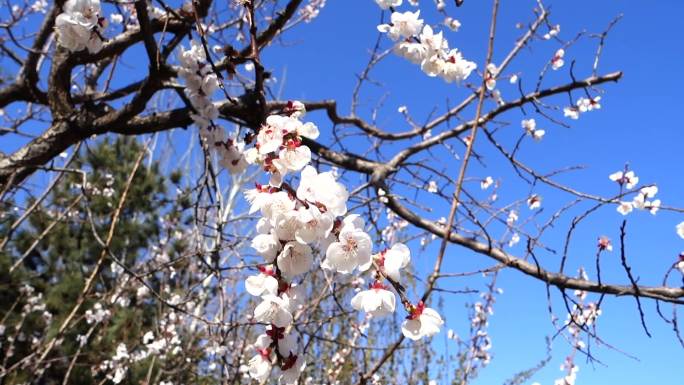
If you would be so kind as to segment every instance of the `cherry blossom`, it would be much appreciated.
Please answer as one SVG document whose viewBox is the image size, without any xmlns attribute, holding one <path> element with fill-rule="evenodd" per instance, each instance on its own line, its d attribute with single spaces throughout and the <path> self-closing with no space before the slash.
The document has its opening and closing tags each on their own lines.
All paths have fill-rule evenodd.
<svg viewBox="0 0 684 385">
<path fill-rule="evenodd" d="M 412 307 L 411 312 L 402 325 L 402 332 L 404 336 L 412 340 L 416 341 L 424 337 L 430 337 L 438 333 L 444 322 L 438 312 L 431 308 L 425 306 L 421 300 L 417 305 Z"/>
<path fill-rule="evenodd" d="M 282 273 L 287 277 L 290 277 L 304 273 L 310 270 L 313 260 L 313 254 L 310 246 L 297 242 L 289 242 L 283 247 L 283 251 L 277 256 L 277 264 Z"/>
<path fill-rule="evenodd" d="M 403 41 L 396 45 L 393 50 L 395 54 L 404 58 L 415 64 L 421 64 L 427 55 L 427 48 L 423 44 L 416 42 L 409 41 Z"/>
<path fill-rule="evenodd" d="M 390 8 L 391 7 L 397 7 L 401 5 L 402 4 L 402 0 L 375 0 L 375 1 L 381 9 L 385 10 Z"/>
<path fill-rule="evenodd" d="M 281 298 L 275 295 L 269 294 L 262 296 L 262 302 L 254 309 L 254 317 L 256 321 L 269 324 L 272 324 L 278 327 L 287 327 L 292 321 L 292 314 L 288 311 L 286 302 Z"/>
<path fill-rule="evenodd" d="M 370 265 L 371 261 L 371 253 L 372 243 L 369 235 L 363 231 L 363 221 L 358 217 L 347 217 L 339 235 L 339 241 L 333 243 L 327 248 L 326 257 L 322 266 L 336 271 L 345 274 L 351 273 L 355 268 L 365 265 Z"/>
<path fill-rule="evenodd" d="M 72 52 L 77 52 L 87 48 L 89 52 L 94 53 L 98 52 L 102 48 L 103 40 L 101 33 L 106 26 L 107 19 L 101 16 L 100 0 L 68 0 L 63 7 L 64 12 L 58 15 L 55 21 L 55 28 L 58 44 Z"/>
<path fill-rule="evenodd" d="M 516 210 L 511 210 L 508 215 L 507 219 L 506 220 L 507 224 L 510 226 L 518 220 L 519 218 L 518 214 Z"/>
<path fill-rule="evenodd" d="M 395 294 L 390 291 L 381 283 L 376 281 L 376 282 L 372 284 L 369 290 L 362 291 L 358 293 L 352 298 L 351 303 L 354 309 L 363 311 L 370 314 L 374 317 L 379 318 L 395 312 L 396 302 Z"/>
<path fill-rule="evenodd" d="M 633 209 L 634 207 L 632 202 L 628 202 L 622 201 L 618 204 L 617 210 L 620 214 L 625 215 L 629 214 Z"/>
<path fill-rule="evenodd" d="M 580 112 L 586 112 L 601 108 L 600 99 L 601 101 L 601 96 L 597 96 L 593 98 L 585 98 L 583 97 L 577 100 L 577 106 Z"/>
<path fill-rule="evenodd" d="M 249 372 L 250 376 L 258 381 L 262 382 L 266 380 L 270 374 L 272 368 L 271 361 L 271 351 L 270 347 L 271 341 L 270 337 L 266 335 L 260 335 L 257 339 L 253 346 L 257 353 L 253 358 L 249 360 Z"/>
<path fill-rule="evenodd" d="M 679 236 L 684 239 L 684 222 L 680 222 L 676 227 L 676 231 Z"/>
<path fill-rule="evenodd" d="M 629 171 L 625 172 L 621 171 L 618 171 L 609 175 L 609 179 L 621 185 L 624 185 L 627 189 L 631 189 L 635 187 L 638 183 L 639 179 L 633 171 Z"/>
<path fill-rule="evenodd" d="M 516 232 L 515 234 L 514 232 L 509 241 L 508 246 L 511 247 L 512 247 L 518 243 L 519 243 L 520 239 L 520 235 Z"/>
<path fill-rule="evenodd" d="M 298 198 L 302 200 L 314 203 L 320 203 L 325 207 L 326 211 L 330 211 L 333 215 L 338 216 L 344 215 L 347 211 L 346 204 L 348 197 L 348 193 L 345 187 L 335 180 L 333 173 L 329 171 L 328 172 L 318 173 L 312 166 L 306 166 L 301 173 L 300 183 L 296 193 Z"/>
<path fill-rule="evenodd" d="M 247 168 L 248 164 L 244 156 L 244 144 L 245 143 L 228 139 L 217 146 L 221 158 L 220 163 L 221 166 L 229 170 L 231 174 L 236 174 L 242 172 Z"/>
<path fill-rule="evenodd" d="M 444 37 L 442 32 L 435 33 L 430 25 L 425 25 L 416 42 L 409 38 L 396 45 L 394 49 L 395 53 L 406 58 L 410 61 L 416 64 L 420 64 L 423 72 L 430 77 L 440 77 L 448 83 L 455 82 L 460 82 L 467 78 L 476 67 L 476 64 L 464 59 L 460 51 L 456 49 L 449 50 L 448 42 Z"/>
<path fill-rule="evenodd" d="M 658 191 L 658 187 L 655 185 L 651 185 L 653 186 L 647 186 L 640 189 L 640 194 L 644 196 L 646 198 L 654 198 Z"/>
<path fill-rule="evenodd" d="M 391 20 L 390 24 L 382 24 L 377 27 L 380 32 L 387 34 L 389 38 L 395 41 L 401 38 L 408 38 L 415 35 L 418 35 L 423 27 L 423 20 L 419 18 L 420 10 L 413 12 L 408 11 L 403 13 L 397 12 L 393 12 L 391 16 Z"/>
<path fill-rule="evenodd" d="M 400 282 L 400 270 L 407 267 L 410 262 L 410 251 L 408 247 L 401 243 L 395 244 L 389 249 L 378 255 L 379 265 L 382 266 L 385 275 L 397 282 Z"/>
<path fill-rule="evenodd" d="M 464 60 L 459 50 L 453 49 L 447 53 L 442 65 L 441 72 L 441 76 L 447 83 L 464 81 L 476 67 L 476 63 Z"/>
<path fill-rule="evenodd" d="M 31 11 L 45 14 L 47 11 L 48 6 L 48 2 L 45 0 L 36 0 L 31 6 Z"/>
<path fill-rule="evenodd" d="M 248 293 L 254 296 L 260 296 L 263 294 L 269 294 L 276 295 L 278 290 L 278 281 L 275 277 L 275 272 L 270 264 L 259 268 L 260 274 L 248 277 L 245 282 L 245 287 Z"/>
<path fill-rule="evenodd" d="M 460 29 L 461 25 L 460 21 L 451 17 L 446 17 L 443 22 L 444 25 L 451 30 L 455 32 L 456 32 Z"/>
<path fill-rule="evenodd" d="M 646 200 L 652 198 L 657 194 L 658 190 L 657 186 L 653 185 L 640 189 L 638 194 L 633 198 L 632 204 L 635 208 L 644 210 L 648 210 L 652 215 L 656 214 L 660 207 L 661 203 L 660 199 L 650 200 L 652 201 Z"/>
<path fill-rule="evenodd" d="M 496 65 L 492 63 L 489 63 L 486 68 L 485 77 L 486 81 L 485 81 L 487 89 L 491 91 L 492 89 L 493 91 L 496 86 L 496 78 L 498 75 L 499 70 L 498 69 Z"/>
<path fill-rule="evenodd" d="M 557 50 L 553 57 L 551 61 L 551 65 L 553 70 L 557 70 L 561 68 L 564 64 L 564 60 L 563 60 L 565 53 L 564 48 L 563 50 L 562 48 Z"/>
<path fill-rule="evenodd" d="M 557 36 L 559 34 L 560 30 L 560 24 L 558 24 L 551 28 L 548 33 L 546 33 L 543 37 L 545 40 L 549 40 L 553 37 Z"/>
<path fill-rule="evenodd" d="M 493 178 L 490 176 L 488 176 L 486 177 L 480 181 L 480 188 L 483 190 L 485 190 L 489 188 L 494 182 Z"/>
<path fill-rule="evenodd" d="M 565 117 L 569 117 L 570 119 L 577 120 L 579 117 L 579 111 L 576 107 L 572 106 L 568 107 L 563 108 L 564 115 Z"/>
<path fill-rule="evenodd" d="M 296 240 L 301 243 L 312 243 L 319 239 L 327 238 L 332 230 L 334 219 L 333 214 L 327 211 L 322 213 L 316 205 L 311 205 L 307 208 L 299 208 L 297 212 L 297 219 L 299 223 L 294 235 Z"/>
<path fill-rule="evenodd" d="M 536 127 L 536 123 L 535 119 L 524 119 L 526 120 L 522 120 L 521 124 L 522 128 L 524 128 L 526 133 L 538 141 L 542 139 L 545 134 L 545 130 L 537 129 Z"/>
<path fill-rule="evenodd" d="M 273 230 L 266 234 L 260 234 L 253 238 L 251 243 L 251 247 L 255 249 L 266 261 L 271 262 L 275 259 L 277 255 L 280 248 L 280 243 L 278 238 L 274 230 Z"/>
</svg>

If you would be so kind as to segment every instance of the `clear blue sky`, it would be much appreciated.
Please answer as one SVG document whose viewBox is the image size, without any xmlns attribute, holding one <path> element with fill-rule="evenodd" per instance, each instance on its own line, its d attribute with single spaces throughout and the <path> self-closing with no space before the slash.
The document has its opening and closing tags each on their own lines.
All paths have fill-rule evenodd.
<svg viewBox="0 0 684 385">
<path fill-rule="evenodd" d="M 589 169 L 560 179 L 587 192 L 609 195 L 618 192 L 606 176 L 628 162 L 645 183 L 657 183 L 664 205 L 684 206 L 681 149 L 684 139 L 681 120 L 683 79 L 678 68 L 684 59 L 680 26 L 684 3 L 677 1 L 640 2 L 636 1 L 549 1 L 552 22 L 561 24 L 561 37 L 567 40 L 583 29 L 600 33 L 617 14 L 625 15 L 607 39 L 599 73 L 625 71 L 620 83 L 605 85 L 601 111 L 585 114 L 568 129 L 556 126 L 537 117 L 538 124 L 546 127 L 547 137 L 538 145 L 526 143 L 524 159 L 542 170 L 581 164 Z M 286 63 L 285 97 L 311 99 L 338 98 L 345 112 L 356 75 L 368 61 L 367 53 L 375 41 L 380 12 L 372 0 L 331 1 L 312 24 L 290 32 L 285 41 L 295 44 L 266 57 L 272 63 Z M 646 319 L 654 338 L 648 338 L 642 330 L 633 298 L 607 298 L 598 327 L 602 339 L 639 358 L 639 362 L 606 348 L 594 349 L 595 356 L 608 366 L 591 368 L 580 355 L 575 362 L 581 367 L 577 384 L 588 385 L 620 384 L 625 385 L 681 385 L 682 349 L 667 326 L 656 316 L 654 303 L 645 300 Z M 545 354 L 544 336 L 554 334 L 547 311 L 544 286 L 512 271 L 502 274 L 499 284 L 505 291 L 496 304 L 495 314 L 490 320 L 494 359 L 475 384 L 499 384 L 518 371 L 535 365 Z M 436 106 L 442 107 L 448 96 L 454 105 L 466 91 L 425 76 L 414 65 L 394 56 L 379 66 L 372 76 L 387 87 L 382 90 L 370 86 L 362 99 L 366 113 L 378 96 L 390 91 L 378 120 L 386 130 L 401 131 L 407 129 L 395 108 L 405 103 L 419 122 Z M 674 226 L 684 219 L 684 215 L 662 212 L 655 217 L 641 211 L 628 217 L 628 257 L 643 284 L 659 284 L 664 272 L 684 247 L 684 241 L 675 235 Z M 462 23 L 460 32 L 448 35 L 451 44 L 481 66 L 484 57 L 491 2 L 469 0 L 455 15 Z M 592 270 L 596 237 L 605 234 L 617 242 L 622 217 L 610 206 L 578 229 L 572 251 L 574 270 L 582 263 Z M 520 33 L 514 26 L 516 22 L 529 22 L 534 1 L 502 1 L 494 58 L 500 61 Z M 553 42 L 538 42 L 512 66 L 530 88 L 541 66 L 559 46 Z M 592 41 L 567 50 L 565 70 L 548 78 L 547 86 L 567 81 L 567 64 L 577 57 L 576 76 L 588 76 L 596 44 Z M 549 385 L 562 374 L 558 369 L 568 351 L 565 341 L 555 340 L 552 362 L 531 380 Z M 490 158 L 487 169 L 473 168 L 473 177 L 490 175 L 512 183 L 512 170 L 501 163 L 485 144 L 479 149 Z M 488 262 L 451 247 L 446 268 L 460 272 Z M 463 334 L 467 329 L 461 300 L 447 301 L 447 326 Z M 619 254 L 615 252 L 604 258 L 604 281 L 627 283 L 624 273 L 619 267 Z M 558 250 L 571 217 L 567 217 L 546 241 Z M 419 271 L 432 265 L 435 252 L 432 248 L 414 259 Z M 518 136 L 520 113 L 515 111 L 503 117 Z M 547 207 L 558 208 L 569 199 L 555 201 L 556 196 L 543 190 Z M 516 90 L 505 81 L 500 86 L 504 96 L 515 97 Z M 558 257 L 550 254 L 542 256 L 549 266 L 557 266 Z M 422 13 L 433 24 L 441 20 L 432 12 Z M 562 304 L 555 302 L 556 314 L 563 319 Z M 425 11 L 433 7 L 430 1 L 423 1 Z M 453 281 L 454 289 L 467 283 Z M 446 207 L 433 218 L 446 215 Z M 501 196 L 511 200 L 519 196 Z M 400 10 L 412 9 L 405 4 Z"/>
</svg>

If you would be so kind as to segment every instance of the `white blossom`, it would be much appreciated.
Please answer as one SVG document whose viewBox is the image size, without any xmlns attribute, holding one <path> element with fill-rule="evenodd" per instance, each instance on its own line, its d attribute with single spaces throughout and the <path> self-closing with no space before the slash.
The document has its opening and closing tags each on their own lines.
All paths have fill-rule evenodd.
<svg viewBox="0 0 684 385">
<path fill-rule="evenodd" d="M 319 203 L 325 206 L 326 211 L 330 211 L 334 215 L 338 217 L 347 213 L 346 203 L 349 194 L 344 186 L 336 181 L 332 172 L 327 172 L 319 173 L 311 166 L 306 166 L 301 173 L 300 183 L 298 188 L 296 194 L 299 199 L 314 203 Z"/>
<path fill-rule="evenodd" d="M 509 241 L 508 246 L 511 247 L 512 247 L 518 243 L 519 243 L 520 239 L 520 237 L 518 233 L 516 233 L 518 232 L 514 233 Z"/>
<path fill-rule="evenodd" d="M 401 38 L 408 38 L 415 35 L 418 35 L 423 27 L 423 20 L 419 18 L 420 10 L 413 12 L 408 11 L 403 13 L 397 12 L 393 12 L 391 16 L 391 20 L 390 24 L 382 24 L 377 27 L 378 31 L 387 34 L 389 38 L 395 41 Z"/>
<path fill-rule="evenodd" d="M 638 183 L 639 179 L 633 171 L 629 171 L 625 172 L 621 171 L 618 171 L 614 173 L 609 175 L 609 179 L 621 185 L 624 185 L 627 189 L 631 189 L 635 187 Z M 656 191 L 657 193 L 657 188 Z"/>
<path fill-rule="evenodd" d="M 548 40 L 552 38 L 553 37 L 557 36 L 560 31 L 560 25 L 558 24 L 551 28 L 548 33 L 547 33 L 542 37 L 546 40 Z"/>
<path fill-rule="evenodd" d="M 419 302 L 412 310 L 408 319 L 403 322 L 402 327 L 402 332 L 405 337 L 415 341 L 425 337 L 430 337 L 438 333 L 444 322 L 438 312 L 431 308 L 425 307 L 423 303 Z"/>
<path fill-rule="evenodd" d="M 522 120 L 521 125 L 523 129 L 524 127 L 526 134 L 527 134 L 533 137 L 534 139 L 538 141 L 542 139 L 546 131 L 539 129 L 536 128 L 536 123 L 535 119 L 524 119 L 526 120 Z"/>
<path fill-rule="evenodd" d="M 328 237 L 332 229 L 334 222 L 334 218 L 331 212 L 321 212 L 319 208 L 314 205 L 310 205 L 309 208 L 300 208 L 297 212 L 297 219 L 301 225 L 295 230 L 295 239 L 301 243 L 311 243 L 318 239 L 322 239 Z"/>
<path fill-rule="evenodd" d="M 289 242 L 283 247 L 283 251 L 277 256 L 277 264 L 282 273 L 287 277 L 291 277 L 297 275 L 302 274 L 310 270 L 313 260 L 313 254 L 310 246 L 297 242 Z"/>
<path fill-rule="evenodd" d="M 262 296 L 262 302 L 254 309 L 254 317 L 256 321 L 265 323 L 272 324 L 278 327 L 287 327 L 292 321 L 292 314 L 287 310 L 287 305 L 283 299 L 274 295 L 267 294 L 267 295 Z"/>
<path fill-rule="evenodd" d="M 266 234 L 260 234 L 255 237 L 251 243 L 251 247 L 257 251 L 266 261 L 270 262 L 274 260 L 277 255 L 280 248 L 280 243 L 275 231 L 271 231 L 270 233 Z"/>
<path fill-rule="evenodd" d="M 94 53 L 99 51 L 102 47 L 101 31 L 106 25 L 106 19 L 101 16 L 100 0 L 68 0 L 63 7 L 63 13 L 59 14 L 55 20 L 55 29 L 57 36 L 57 40 L 60 45 L 72 52 L 80 51 L 87 48 L 89 52 Z"/>
<path fill-rule="evenodd" d="M 486 68 L 485 75 L 486 82 L 485 83 L 488 90 L 493 91 L 496 86 L 496 78 L 498 75 L 499 70 L 498 70 L 497 66 L 493 63 L 489 63 Z"/>
<path fill-rule="evenodd" d="M 486 190 L 487 189 L 492 185 L 494 181 L 492 177 L 491 176 L 487 176 L 487 177 L 480 181 L 480 186 L 482 190 Z"/>
<path fill-rule="evenodd" d="M 275 274 L 273 270 L 270 266 L 260 268 L 261 272 L 257 275 L 251 276 L 246 279 L 245 284 L 246 291 L 253 296 L 260 296 L 263 294 L 267 294 L 276 295 L 278 290 L 278 282 L 274 275 Z"/>
<path fill-rule="evenodd" d="M 461 26 L 461 25 L 460 21 L 451 17 L 446 17 L 443 23 L 448 28 L 453 31 L 457 32 Z"/>
<path fill-rule="evenodd" d="M 397 7 L 401 5 L 402 4 L 402 0 L 375 0 L 375 1 L 381 9 L 385 10 L 390 8 L 391 7 Z"/>
<path fill-rule="evenodd" d="M 617 207 L 617 210 L 620 214 L 625 215 L 629 214 L 633 209 L 634 207 L 632 202 L 630 202 L 620 201 Z"/>
<path fill-rule="evenodd" d="M 340 232 L 339 241 L 333 243 L 326 249 L 326 258 L 323 263 L 324 267 L 335 270 L 346 275 L 359 266 L 371 265 L 371 254 L 372 242 L 370 236 L 363 231 L 362 225 L 360 226 L 354 221 L 361 219 L 356 217 L 351 217 L 353 219 L 344 224 Z"/>
<path fill-rule="evenodd" d="M 579 117 L 579 111 L 576 107 L 570 106 L 571 107 L 566 107 L 563 109 L 564 115 L 565 117 L 569 117 L 570 119 L 577 120 Z"/>
<path fill-rule="evenodd" d="M 442 65 L 441 72 L 441 76 L 447 83 L 456 82 L 460 82 L 466 79 L 475 68 L 477 67 L 475 63 L 464 59 L 459 51 L 453 48 L 446 56 L 445 60 L 436 62 Z"/>
<path fill-rule="evenodd" d="M 258 352 L 254 357 L 250 359 L 248 365 L 249 369 L 248 371 L 250 376 L 254 379 L 260 382 L 264 382 L 268 377 L 272 368 L 270 355 L 271 353 L 269 346 L 272 340 L 266 335 L 260 335 L 254 345 L 254 349 Z"/>
<path fill-rule="evenodd" d="M 518 220 L 519 218 L 518 214 L 516 210 L 511 210 L 509 213 L 506 221 L 509 226 L 510 226 Z"/>
<path fill-rule="evenodd" d="M 352 298 L 351 303 L 354 309 L 368 313 L 375 317 L 382 317 L 390 314 L 395 311 L 396 303 L 396 299 L 394 293 L 386 289 L 385 286 L 378 282 L 377 282 L 368 290 L 362 291 L 358 293 Z"/>
<path fill-rule="evenodd" d="M 397 243 L 387 250 L 381 255 L 383 268 L 386 275 L 395 281 L 400 282 L 400 269 L 406 268 L 410 262 L 410 249 L 405 244 Z"/>
<path fill-rule="evenodd" d="M 427 48 L 423 44 L 416 42 L 407 41 L 403 41 L 394 46 L 393 50 L 395 54 L 404 58 L 415 64 L 420 64 L 426 58 L 427 52 Z"/>
<path fill-rule="evenodd" d="M 565 52 L 563 48 L 557 50 L 553 57 L 551 61 L 551 65 L 553 70 L 557 70 L 561 68 L 564 64 L 564 59 Z"/>
</svg>

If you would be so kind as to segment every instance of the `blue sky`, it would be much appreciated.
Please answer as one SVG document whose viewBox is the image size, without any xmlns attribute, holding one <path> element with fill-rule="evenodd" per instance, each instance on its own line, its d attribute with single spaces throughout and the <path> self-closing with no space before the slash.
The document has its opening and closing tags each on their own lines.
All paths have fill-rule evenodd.
<svg viewBox="0 0 684 385">
<path fill-rule="evenodd" d="M 583 29 L 600 33 L 616 15 L 625 14 L 606 40 L 599 73 L 625 71 L 623 80 L 603 87 L 602 110 L 585 114 L 577 121 L 567 121 L 572 128 L 562 128 L 533 115 L 548 133 L 540 144 L 526 142 L 522 159 L 544 171 L 566 166 L 585 164 L 587 169 L 558 179 L 588 193 L 611 195 L 618 191 L 606 176 L 629 163 L 645 183 L 657 183 L 664 205 L 684 207 L 681 149 L 684 133 L 679 113 L 683 104 L 684 79 L 677 71 L 684 58 L 680 27 L 684 3 L 675 0 L 654 2 L 562 0 L 545 2 L 552 9 L 551 22 L 561 24 L 561 37 L 567 40 Z M 286 47 L 274 47 L 265 56 L 265 64 L 283 84 L 284 98 L 309 100 L 337 99 L 342 112 L 348 112 L 349 100 L 358 73 L 368 60 L 368 51 L 376 41 L 380 10 L 372 0 L 329 0 L 318 19 L 289 31 L 285 36 Z M 590 367 L 580 356 L 576 362 L 581 368 L 577 384 L 602 385 L 617 383 L 624 385 L 681 385 L 678 368 L 684 355 L 672 331 L 656 316 L 654 303 L 644 300 L 646 317 L 653 339 L 643 333 L 633 298 L 607 298 L 598 326 L 601 337 L 621 350 L 639 358 L 638 362 L 604 347 L 593 352 L 606 366 Z M 502 274 L 497 285 L 503 289 L 490 322 L 494 359 L 474 384 L 497 384 L 538 362 L 545 354 L 545 336 L 554 334 L 546 308 L 545 286 L 510 270 Z M 417 67 L 397 57 L 388 57 L 371 75 L 385 87 L 365 87 L 360 111 L 367 115 L 379 97 L 387 95 L 377 123 L 389 131 L 402 131 L 407 128 L 396 108 L 406 104 L 416 120 L 424 121 L 436 106 L 442 111 L 447 99 L 454 104 L 470 91 L 426 77 Z M 656 285 L 684 246 L 684 241 L 676 236 L 674 226 L 684 220 L 683 214 L 661 212 L 655 217 L 641 211 L 628 216 L 629 259 L 642 284 Z M 447 34 L 452 47 L 458 47 L 466 57 L 482 66 L 490 13 L 490 1 L 469 0 L 452 15 L 463 23 L 460 32 Z M 592 266 L 596 237 L 605 234 L 617 242 L 622 217 L 608 206 L 577 229 L 569 272 L 581 265 Z M 499 62 L 521 33 L 514 24 L 532 21 L 533 0 L 502 0 L 494 59 Z M 511 170 L 484 141 L 475 147 L 488 158 L 486 169 L 476 163 L 469 174 L 474 177 L 492 176 L 502 181 L 501 200 L 511 201 L 525 196 L 530 188 L 516 181 Z M 508 71 L 519 73 L 528 90 L 542 66 L 558 48 L 558 42 L 539 42 L 524 52 Z M 490 265 L 490 261 L 452 246 L 447 251 L 446 271 L 462 271 Z M 527 383 L 551 384 L 562 374 L 558 369 L 569 349 L 560 338 L 553 342 L 553 361 Z M 474 297 L 447 299 L 447 327 L 463 334 L 467 329 L 464 302 L 474 302 Z M 576 76 L 588 77 L 596 41 L 591 41 L 566 50 L 566 63 L 577 57 Z M 627 282 L 620 267 L 617 252 L 605 256 L 604 281 L 623 284 Z M 540 187 L 548 213 L 568 202 L 568 198 Z M 415 269 L 421 274 L 432 266 L 436 248 L 414 255 Z M 544 241 L 559 249 L 570 218 L 566 217 Z M 509 142 L 519 136 L 520 111 L 514 111 L 500 118 L 510 123 Z M 429 0 L 422 0 L 425 20 L 435 25 L 440 21 Z M 330 138 L 331 127 L 321 116 L 314 113 L 307 116 L 319 123 L 324 141 Z M 561 84 L 568 80 L 567 68 L 547 77 L 546 86 Z M 425 195 L 425 203 L 436 207 L 431 219 L 447 215 L 447 207 Z M 444 281 L 458 289 L 466 285 L 481 288 L 485 280 L 452 281 Z M 505 98 L 516 96 L 516 88 L 501 80 L 500 88 Z M 19 143 L 3 137 L 0 150 L 9 151 Z M 549 267 L 557 266 L 558 255 L 541 255 Z M 444 165 L 449 174 L 456 177 L 458 163 Z M 565 317 L 555 292 L 556 316 Z M 512 251 L 522 252 L 522 245 Z M 448 10 L 455 12 L 451 1 Z M 405 4 L 400 10 L 412 9 Z"/>
</svg>

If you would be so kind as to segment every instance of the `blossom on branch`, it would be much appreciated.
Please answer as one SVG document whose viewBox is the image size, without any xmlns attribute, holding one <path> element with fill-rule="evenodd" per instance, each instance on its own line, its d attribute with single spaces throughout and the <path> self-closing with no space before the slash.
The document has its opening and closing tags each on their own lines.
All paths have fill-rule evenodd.
<svg viewBox="0 0 684 385">
<path fill-rule="evenodd" d="M 55 28 L 58 44 L 72 52 L 76 52 L 81 51 L 87 48 L 89 52 L 95 53 L 101 50 L 103 43 L 102 32 L 107 24 L 107 19 L 101 16 L 100 0 L 68 0 L 63 7 L 63 13 L 59 14 L 55 20 Z"/>
<path fill-rule="evenodd" d="M 438 312 L 431 308 L 425 306 L 421 300 L 417 305 L 413 306 L 409 315 L 402 325 L 402 332 L 405 337 L 410 339 L 416 341 L 424 337 L 430 337 L 438 333 L 444 322 Z"/>
</svg>

